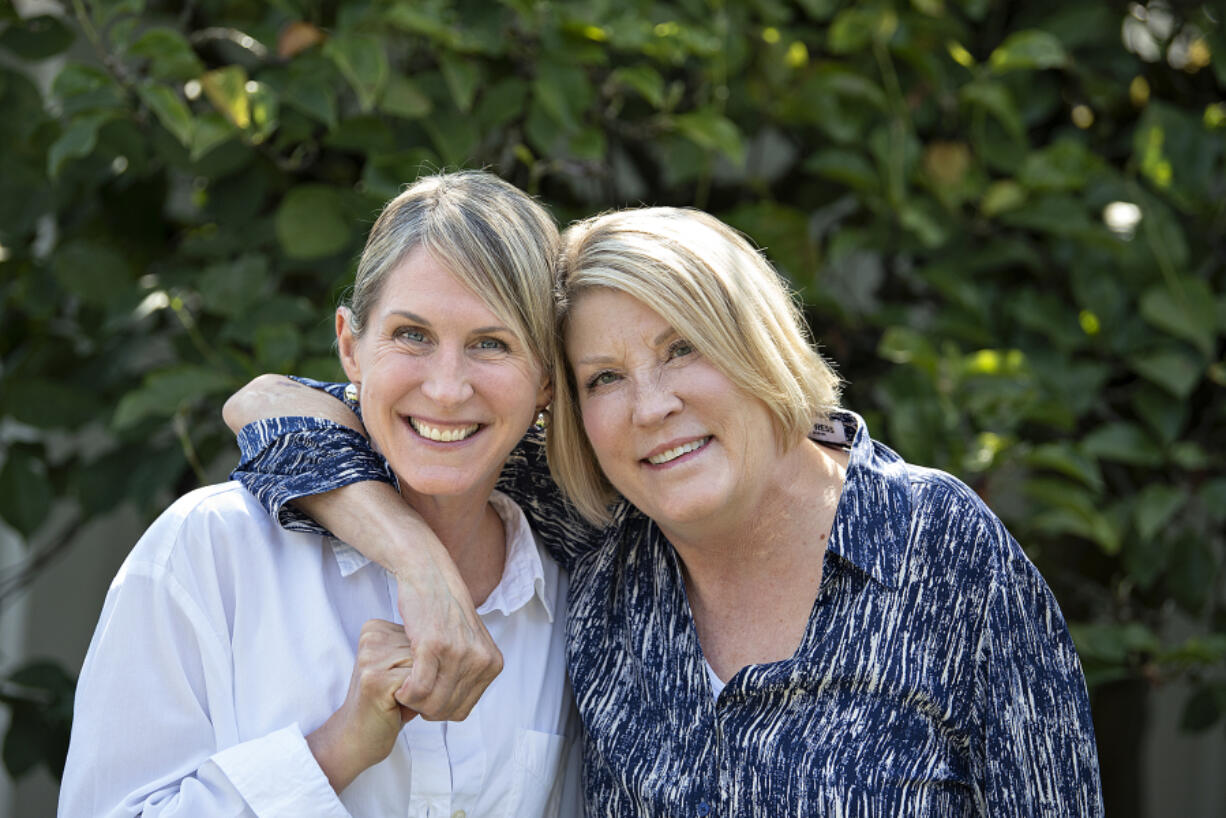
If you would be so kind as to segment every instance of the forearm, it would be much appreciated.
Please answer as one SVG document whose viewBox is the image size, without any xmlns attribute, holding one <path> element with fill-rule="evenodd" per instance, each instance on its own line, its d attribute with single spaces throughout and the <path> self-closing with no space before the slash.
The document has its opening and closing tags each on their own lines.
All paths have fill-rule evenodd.
<svg viewBox="0 0 1226 818">
<path fill-rule="evenodd" d="M 294 504 L 364 556 L 382 566 L 402 581 L 422 574 L 424 568 L 432 568 L 445 575 L 453 575 L 457 584 L 464 586 L 450 555 L 433 531 L 390 484 L 368 480 L 323 493 L 297 498 Z"/>
<path fill-rule="evenodd" d="M 252 422 L 291 415 L 323 418 L 351 428 L 365 434 L 364 428 L 355 413 L 346 405 L 325 392 L 305 385 L 285 376 L 272 374 L 264 374 L 256 377 L 229 398 L 223 406 L 223 420 L 236 435 L 243 427 Z"/>
</svg>

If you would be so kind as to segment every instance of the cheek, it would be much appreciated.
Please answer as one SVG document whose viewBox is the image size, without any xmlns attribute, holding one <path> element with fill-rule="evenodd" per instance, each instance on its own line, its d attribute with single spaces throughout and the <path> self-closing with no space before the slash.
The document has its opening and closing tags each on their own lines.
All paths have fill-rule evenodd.
<svg viewBox="0 0 1226 818">
<path fill-rule="evenodd" d="M 609 456 L 618 437 L 612 428 L 609 401 L 598 398 L 581 398 L 579 404 L 584 430 L 595 454 L 603 466 Z"/>
</svg>

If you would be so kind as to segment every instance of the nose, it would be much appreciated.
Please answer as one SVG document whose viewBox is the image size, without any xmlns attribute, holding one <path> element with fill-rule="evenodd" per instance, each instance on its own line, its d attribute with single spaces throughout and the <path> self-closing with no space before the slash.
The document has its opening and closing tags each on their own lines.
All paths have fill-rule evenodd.
<svg viewBox="0 0 1226 818">
<path fill-rule="evenodd" d="M 632 414 L 633 423 L 640 426 L 650 426 L 660 423 L 673 414 L 680 411 L 683 406 L 682 400 L 670 386 L 665 378 L 653 378 L 642 379 L 636 386 Z"/>
<path fill-rule="evenodd" d="M 461 350 L 442 350 L 433 356 L 429 368 L 429 372 L 422 385 L 422 391 L 425 396 L 442 407 L 452 407 L 460 405 L 472 397 L 473 392 L 467 359 Z"/>
</svg>

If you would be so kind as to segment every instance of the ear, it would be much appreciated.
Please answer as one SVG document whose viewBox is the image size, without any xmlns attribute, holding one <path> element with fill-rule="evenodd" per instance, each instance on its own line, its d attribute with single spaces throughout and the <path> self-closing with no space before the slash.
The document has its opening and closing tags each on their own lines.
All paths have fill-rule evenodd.
<svg viewBox="0 0 1226 818">
<path fill-rule="evenodd" d="M 536 406 L 539 411 L 550 405 L 553 397 L 553 392 L 552 383 L 548 375 L 543 375 L 542 378 L 536 401 Z"/>
<path fill-rule="evenodd" d="M 335 319 L 336 334 L 340 361 L 348 379 L 355 384 L 361 384 L 361 370 L 357 352 L 358 339 L 353 330 L 352 314 L 346 306 L 337 307 Z"/>
</svg>

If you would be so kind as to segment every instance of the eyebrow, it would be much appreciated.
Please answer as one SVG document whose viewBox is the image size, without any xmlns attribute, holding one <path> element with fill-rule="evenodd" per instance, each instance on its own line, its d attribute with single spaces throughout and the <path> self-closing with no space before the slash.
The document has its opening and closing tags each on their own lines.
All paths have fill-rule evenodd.
<svg viewBox="0 0 1226 818">
<path fill-rule="evenodd" d="M 431 322 L 424 317 L 407 310 L 392 310 L 387 314 L 403 317 L 415 323 L 421 324 L 426 327 L 432 327 Z M 469 334 L 475 335 L 502 332 L 514 335 L 513 331 L 507 327 L 500 325 L 491 325 L 472 329 Z"/>
<path fill-rule="evenodd" d="M 573 366 L 577 366 L 612 363 L 616 361 L 613 356 L 601 355 L 594 355 L 585 357 L 573 363 Z M 652 346 L 659 346 L 672 336 L 678 334 L 674 327 L 669 326 L 652 340 Z"/>
</svg>

